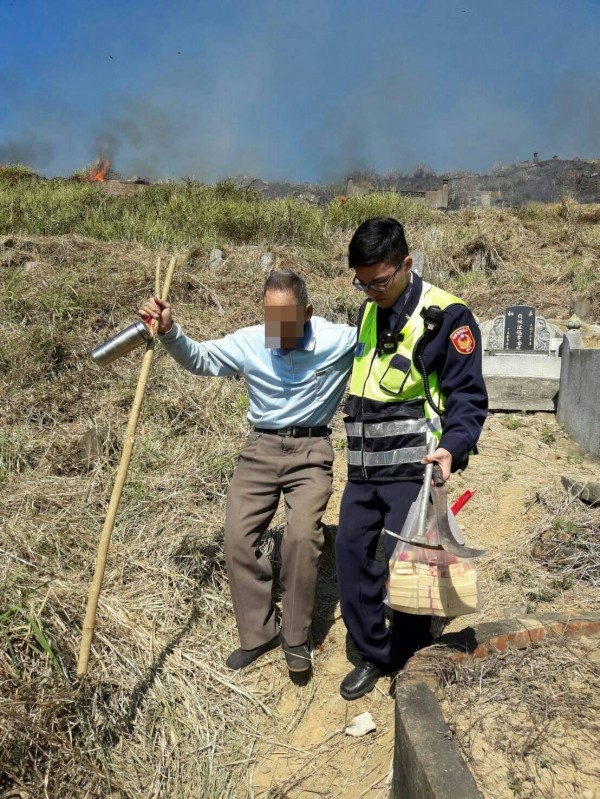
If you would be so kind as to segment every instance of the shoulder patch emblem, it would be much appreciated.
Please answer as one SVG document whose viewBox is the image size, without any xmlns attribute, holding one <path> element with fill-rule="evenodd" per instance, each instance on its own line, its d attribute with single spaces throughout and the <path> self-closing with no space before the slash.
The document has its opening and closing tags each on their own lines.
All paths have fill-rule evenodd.
<svg viewBox="0 0 600 799">
<path fill-rule="evenodd" d="M 454 331 L 450 336 L 450 338 L 455 348 L 460 354 L 467 355 L 471 354 L 475 349 L 476 345 L 475 340 L 469 326 L 462 326 Z"/>
</svg>

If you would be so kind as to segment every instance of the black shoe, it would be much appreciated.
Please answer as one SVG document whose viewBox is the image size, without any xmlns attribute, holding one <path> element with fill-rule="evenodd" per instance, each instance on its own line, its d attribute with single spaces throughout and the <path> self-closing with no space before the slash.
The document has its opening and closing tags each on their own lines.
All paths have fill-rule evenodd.
<svg viewBox="0 0 600 799">
<path fill-rule="evenodd" d="M 273 639 L 253 649 L 248 650 L 240 648 L 236 649 L 226 660 L 226 666 L 232 670 L 238 670 L 247 667 L 260 657 L 270 651 L 281 645 L 281 637 L 279 632 Z"/>
<path fill-rule="evenodd" d="M 372 690 L 379 677 L 383 674 L 382 669 L 374 663 L 364 660 L 345 677 L 340 686 L 340 693 L 343 698 L 347 700 L 353 700 L 360 697 Z"/>
<path fill-rule="evenodd" d="M 309 649 L 308 641 L 303 644 L 296 646 L 289 646 L 283 638 L 283 648 L 288 669 L 290 672 L 299 673 L 306 672 L 311 669 L 312 663 L 311 653 Z"/>
</svg>

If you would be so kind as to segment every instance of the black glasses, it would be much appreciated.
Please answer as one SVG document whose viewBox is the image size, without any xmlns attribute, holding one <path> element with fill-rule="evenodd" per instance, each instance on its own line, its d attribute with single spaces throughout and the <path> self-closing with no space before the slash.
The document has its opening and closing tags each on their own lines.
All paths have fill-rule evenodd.
<svg viewBox="0 0 600 799">
<path fill-rule="evenodd" d="M 373 291 L 377 293 L 382 293 L 396 274 L 402 267 L 404 263 L 401 263 L 384 282 L 378 282 L 378 281 L 366 284 L 361 281 L 355 276 L 351 284 L 357 289 L 364 292 Z"/>
</svg>

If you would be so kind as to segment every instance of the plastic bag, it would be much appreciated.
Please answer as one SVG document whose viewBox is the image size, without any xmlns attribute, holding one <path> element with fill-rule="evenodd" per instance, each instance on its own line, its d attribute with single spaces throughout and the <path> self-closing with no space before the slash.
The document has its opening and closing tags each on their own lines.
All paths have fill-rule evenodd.
<svg viewBox="0 0 600 799">
<path fill-rule="evenodd" d="M 481 602 L 477 582 L 477 573 L 472 559 L 460 558 L 442 549 L 432 505 L 427 508 L 427 517 L 424 538 L 416 542 L 411 540 L 416 509 L 412 508 L 398 537 L 398 542 L 390 559 L 385 602 L 391 609 L 421 615 L 451 617 L 467 615 L 480 612 Z M 455 538 L 464 544 L 464 537 L 450 510 L 448 516 Z"/>
<path fill-rule="evenodd" d="M 442 549 L 416 545 L 399 540 L 389 563 L 386 603 L 392 609 L 414 614 L 424 614 L 445 617 L 455 617 L 480 612 L 480 600 L 476 572 L 472 559 L 460 559 Z"/>
<path fill-rule="evenodd" d="M 416 501 L 412 503 L 401 531 L 399 534 L 384 529 L 384 534 L 388 534 L 405 541 L 432 547 L 437 547 L 441 546 L 436 517 L 434 509 L 431 503 L 427 506 L 426 518 L 423 537 L 416 537 L 416 530 L 418 525 L 419 507 L 421 500 L 421 494 Z M 450 505 L 448 505 L 448 519 L 452 533 L 457 543 L 464 544 L 465 540 L 462 531 L 458 525 Z"/>
</svg>

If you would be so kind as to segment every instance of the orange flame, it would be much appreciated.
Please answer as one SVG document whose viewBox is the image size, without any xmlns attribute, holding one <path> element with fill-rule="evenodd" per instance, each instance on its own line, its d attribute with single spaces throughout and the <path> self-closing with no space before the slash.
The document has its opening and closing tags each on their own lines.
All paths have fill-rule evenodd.
<svg viewBox="0 0 600 799">
<path fill-rule="evenodd" d="M 92 168 L 88 177 L 88 180 L 93 181 L 102 182 L 106 179 L 106 175 L 109 169 L 110 165 L 110 160 L 99 160 Z"/>
</svg>

